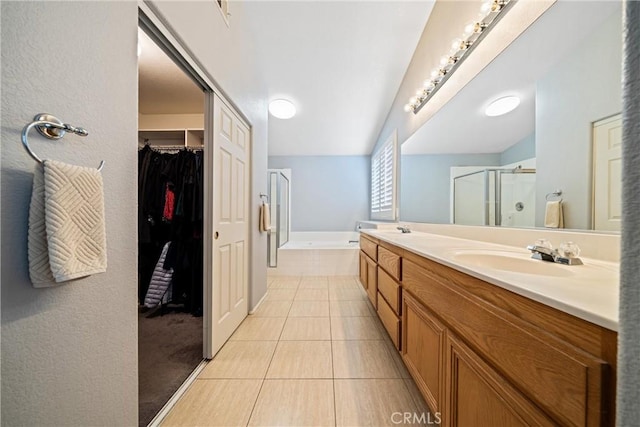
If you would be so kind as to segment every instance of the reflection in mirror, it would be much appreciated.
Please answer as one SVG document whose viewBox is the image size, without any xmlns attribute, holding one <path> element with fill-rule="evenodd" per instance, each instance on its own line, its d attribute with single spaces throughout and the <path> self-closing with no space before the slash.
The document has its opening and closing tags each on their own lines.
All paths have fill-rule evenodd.
<svg viewBox="0 0 640 427">
<path fill-rule="evenodd" d="M 535 169 L 531 168 L 524 169 L 520 166 L 513 168 L 489 169 L 489 168 L 462 174 L 456 171 L 460 168 L 452 168 L 453 194 L 453 223 L 464 225 L 484 225 L 532 227 L 535 221 L 533 206 L 535 202 Z"/>
<path fill-rule="evenodd" d="M 620 151 L 616 140 L 620 135 L 621 89 L 621 3 L 616 1 L 574 1 L 556 3 L 401 146 L 400 201 L 400 220 L 413 222 L 482 224 L 518 227 L 544 226 L 547 213 L 547 194 L 561 189 L 564 227 L 577 229 L 611 230 L 619 226 Z M 521 102 L 515 110 L 500 116 L 487 117 L 485 110 L 493 100 L 510 95 L 518 96 Z M 530 173 L 512 173 L 518 167 Z"/>
</svg>

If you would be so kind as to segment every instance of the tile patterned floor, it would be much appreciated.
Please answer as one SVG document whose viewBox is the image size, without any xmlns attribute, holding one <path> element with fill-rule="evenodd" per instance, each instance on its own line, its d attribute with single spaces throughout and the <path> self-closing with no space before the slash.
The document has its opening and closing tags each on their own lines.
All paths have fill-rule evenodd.
<svg viewBox="0 0 640 427">
<path fill-rule="evenodd" d="M 426 414 L 428 410 L 356 277 L 280 277 L 269 279 L 269 288 L 267 296 L 256 312 L 248 317 L 211 362 L 205 368 L 165 419 L 161 426 L 397 426 L 402 414 Z"/>
</svg>

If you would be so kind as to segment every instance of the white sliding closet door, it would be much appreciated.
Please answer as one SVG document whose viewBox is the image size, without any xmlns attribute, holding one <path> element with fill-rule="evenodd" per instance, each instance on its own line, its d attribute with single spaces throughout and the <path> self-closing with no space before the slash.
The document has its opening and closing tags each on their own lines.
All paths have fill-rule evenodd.
<svg viewBox="0 0 640 427">
<path fill-rule="evenodd" d="M 208 198 L 213 202 L 212 209 L 211 238 L 212 245 L 207 262 L 213 291 L 205 297 L 205 303 L 210 309 L 209 335 L 211 347 L 205 356 L 213 357 L 248 314 L 249 211 L 248 213 L 250 186 L 249 173 L 250 167 L 250 132 L 248 126 L 214 93 L 212 106 L 213 114 L 213 144 L 208 163 L 208 173 L 212 182 L 211 189 L 214 193 Z"/>
</svg>

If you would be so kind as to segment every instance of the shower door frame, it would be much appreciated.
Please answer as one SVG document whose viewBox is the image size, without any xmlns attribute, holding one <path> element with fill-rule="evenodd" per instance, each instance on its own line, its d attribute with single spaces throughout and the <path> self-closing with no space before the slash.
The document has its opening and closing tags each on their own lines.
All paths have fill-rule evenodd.
<svg viewBox="0 0 640 427">
<path fill-rule="evenodd" d="M 531 168 L 486 168 L 453 177 L 453 204 L 452 221 L 455 225 L 456 193 L 456 187 L 455 183 L 458 178 L 462 178 L 481 173 L 484 174 L 484 225 L 487 226 L 502 226 L 502 211 L 501 207 L 502 199 L 502 174 L 535 174 L 537 169 Z M 491 215 L 490 204 L 491 206 L 490 197 L 491 181 L 492 171 L 494 178 L 493 182 L 494 194 L 494 224 L 490 224 L 489 220 Z"/>
<path fill-rule="evenodd" d="M 289 241 L 291 232 L 291 169 L 284 168 L 280 169 L 270 168 L 267 172 L 268 191 L 271 217 L 270 220 L 270 225 L 267 238 L 267 268 L 273 268 L 277 267 L 278 255 L 278 249 Z M 282 212 L 281 205 L 282 186 L 281 185 L 282 180 L 287 180 L 288 188 L 286 203 L 287 220 L 286 223 L 287 239 L 281 242 L 281 237 L 282 233 L 280 229 Z M 277 176 L 275 184 L 275 198 L 273 192 L 272 174 Z M 275 248 L 273 248 L 273 243 L 275 233 Z"/>
</svg>

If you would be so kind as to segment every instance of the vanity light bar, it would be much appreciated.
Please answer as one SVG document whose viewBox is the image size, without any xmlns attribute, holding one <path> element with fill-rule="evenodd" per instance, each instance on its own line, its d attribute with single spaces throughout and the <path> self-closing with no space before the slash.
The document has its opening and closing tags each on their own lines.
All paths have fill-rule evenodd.
<svg viewBox="0 0 640 427">
<path fill-rule="evenodd" d="M 489 0 L 482 5 L 479 19 L 471 23 L 466 26 L 462 37 L 453 41 L 451 49 L 449 53 L 443 56 L 440 62 L 440 66 L 432 71 L 430 78 L 425 81 L 423 87 L 417 90 L 416 95 L 409 99 L 409 103 L 404 106 L 404 110 L 416 114 L 439 89 L 448 79 L 469 54 L 504 15 L 517 0 Z"/>
</svg>

